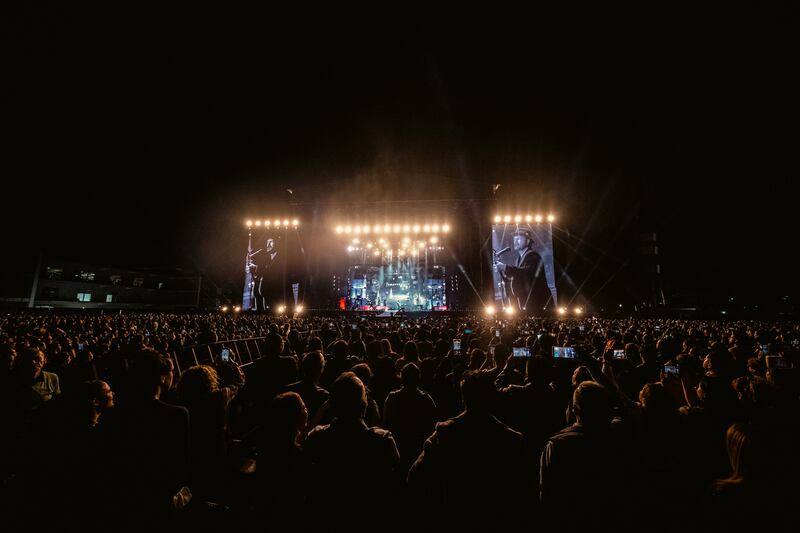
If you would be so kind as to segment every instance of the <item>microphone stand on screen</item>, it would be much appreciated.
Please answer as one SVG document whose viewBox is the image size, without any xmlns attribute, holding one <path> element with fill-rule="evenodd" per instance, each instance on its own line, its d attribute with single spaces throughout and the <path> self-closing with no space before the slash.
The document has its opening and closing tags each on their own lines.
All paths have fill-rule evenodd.
<svg viewBox="0 0 800 533">
<path fill-rule="evenodd" d="M 497 269 L 497 264 L 501 255 L 511 250 L 507 245 L 506 247 L 498 251 L 493 249 L 493 263 L 494 271 L 498 273 L 500 277 L 500 280 L 498 284 L 500 291 L 502 304 L 504 308 L 511 305 L 510 299 L 507 292 L 506 285 L 506 278 L 504 274 Z"/>
</svg>

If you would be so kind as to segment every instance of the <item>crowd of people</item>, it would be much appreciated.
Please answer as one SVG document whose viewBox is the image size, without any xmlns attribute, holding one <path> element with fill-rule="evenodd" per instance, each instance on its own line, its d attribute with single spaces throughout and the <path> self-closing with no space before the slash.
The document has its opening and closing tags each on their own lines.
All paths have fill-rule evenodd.
<svg viewBox="0 0 800 533">
<path fill-rule="evenodd" d="M 425 317 L 327 316 L 281 317 L 255 314 L 67 313 L 15 312 L 0 317 L 0 409 L 3 419 L 1 462 L 3 514 L 10 530 L 30 528 L 132 530 L 153 527 L 190 530 L 214 527 L 394 529 L 450 530 L 609 528 L 640 531 L 719 530 L 758 527 L 779 531 L 795 530 L 798 517 L 798 401 L 800 397 L 800 324 L 791 322 L 500 318 L 433 314 Z M 176 354 L 185 347 L 254 338 L 261 356 L 245 365 L 235 357 L 176 370 Z M 571 351 L 553 347 L 574 347 L 574 357 L 553 357 Z"/>
</svg>

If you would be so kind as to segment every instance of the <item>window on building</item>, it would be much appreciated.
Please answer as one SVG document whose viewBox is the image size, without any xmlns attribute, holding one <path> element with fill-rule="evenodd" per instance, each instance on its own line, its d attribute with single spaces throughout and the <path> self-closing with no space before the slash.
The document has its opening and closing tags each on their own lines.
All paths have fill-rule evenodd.
<svg viewBox="0 0 800 533">
<path fill-rule="evenodd" d="M 133 286 L 136 287 L 142 287 L 144 284 L 144 278 L 139 277 L 135 277 L 133 281 Z"/>
<path fill-rule="evenodd" d="M 122 276 L 120 275 L 110 275 L 109 278 L 112 284 L 115 285 L 120 285 L 122 282 Z"/>
<path fill-rule="evenodd" d="M 106 294 L 106 303 L 112 303 L 113 301 L 113 294 Z"/>
<path fill-rule="evenodd" d="M 51 267 L 46 267 L 46 275 L 48 279 L 53 279 L 58 280 L 62 279 L 63 273 L 63 269 L 59 268 Z"/>
<path fill-rule="evenodd" d="M 78 301 L 85 302 L 90 302 L 91 300 L 91 292 L 79 292 L 78 294 L 77 292 L 77 297 Z"/>
<path fill-rule="evenodd" d="M 95 272 L 81 271 L 80 272 L 77 277 L 81 280 L 84 281 L 94 281 L 95 277 Z"/>
</svg>

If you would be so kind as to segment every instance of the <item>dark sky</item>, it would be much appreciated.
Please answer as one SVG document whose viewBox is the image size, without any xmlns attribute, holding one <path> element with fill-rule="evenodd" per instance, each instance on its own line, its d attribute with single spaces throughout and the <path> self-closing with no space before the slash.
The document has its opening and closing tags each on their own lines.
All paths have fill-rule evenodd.
<svg viewBox="0 0 800 533">
<path fill-rule="evenodd" d="M 327 220 L 314 203 L 423 198 L 489 198 L 492 183 L 501 183 L 498 205 L 557 211 L 564 234 L 585 239 L 573 277 L 597 287 L 635 252 L 640 231 L 658 232 L 666 278 L 672 290 L 699 289 L 719 294 L 797 294 L 793 262 L 797 127 L 796 39 L 788 17 L 776 12 L 514 14 L 390 13 L 281 13 L 265 8 L 264 12 L 167 10 L 135 13 L 115 7 L 79 12 L 58 5 L 3 12 L 2 159 L 6 270 L 34 264 L 37 251 L 105 263 L 133 265 L 184 265 L 199 269 L 223 283 L 239 276 L 243 219 L 285 210 L 290 186 L 304 219 Z M 588 268 L 600 253 L 606 262 L 597 273 Z M 485 201 L 474 204 L 489 213 L 494 210 Z"/>
</svg>

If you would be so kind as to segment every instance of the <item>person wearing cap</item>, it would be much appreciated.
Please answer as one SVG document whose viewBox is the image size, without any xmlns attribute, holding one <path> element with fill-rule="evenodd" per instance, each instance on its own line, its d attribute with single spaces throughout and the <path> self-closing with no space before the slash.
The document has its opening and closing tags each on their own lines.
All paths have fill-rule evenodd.
<svg viewBox="0 0 800 533">
<path fill-rule="evenodd" d="M 497 262 L 497 270 L 505 279 L 511 281 L 511 301 L 517 304 L 519 310 L 523 310 L 527 308 L 533 309 L 531 305 L 534 301 L 534 290 L 534 284 L 542 269 L 542 257 L 533 250 L 533 240 L 531 230 L 527 228 L 518 228 L 513 234 L 513 249 L 518 255 L 515 266 L 501 262 Z"/>
</svg>

